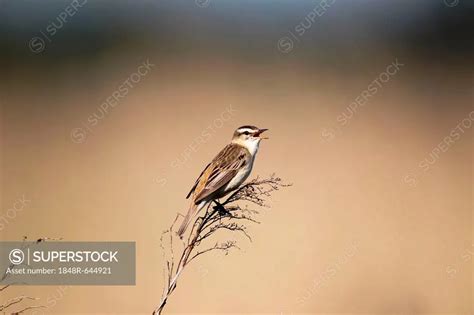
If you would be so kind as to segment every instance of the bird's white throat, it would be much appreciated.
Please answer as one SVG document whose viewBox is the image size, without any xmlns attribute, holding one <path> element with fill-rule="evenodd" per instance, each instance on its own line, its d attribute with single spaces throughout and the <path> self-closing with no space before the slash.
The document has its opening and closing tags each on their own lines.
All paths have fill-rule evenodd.
<svg viewBox="0 0 474 315">
<path fill-rule="evenodd" d="M 253 140 L 253 139 L 244 140 L 238 139 L 234 139 L 236 140 L 231 141 L 242 146 L 246 148 L 252 156 L 255 156 L 259 148 L 259 146 L 261 139 L 257 139 Z"/>
</svg>

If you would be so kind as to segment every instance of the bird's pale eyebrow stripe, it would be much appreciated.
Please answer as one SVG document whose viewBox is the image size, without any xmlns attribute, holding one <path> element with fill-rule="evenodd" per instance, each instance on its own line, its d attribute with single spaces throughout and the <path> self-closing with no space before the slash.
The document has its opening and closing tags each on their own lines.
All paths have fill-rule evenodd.
<svg viewBox="0 0 474 315">
<path fill-rule="evenodd" d="M 246 132 L 253 133 L 257 131 L 257 130 L 252 129 L 248 128 L 242 128 L 237 130 L 241 133 L 248 131 Z"/>
</svg>

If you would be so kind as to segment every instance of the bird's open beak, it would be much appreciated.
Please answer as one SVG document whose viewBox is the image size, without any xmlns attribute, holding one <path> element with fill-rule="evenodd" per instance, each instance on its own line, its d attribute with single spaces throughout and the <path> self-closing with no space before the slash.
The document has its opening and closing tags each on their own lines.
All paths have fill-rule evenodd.
<svg viewBox="0 0 474 315">
<path fill-rule="evenodd" d="M 262 139 L 270 139 L 267 137 L 263 137 L 260 135 L 269 129 L 259 129 L 259 133 L 258 131 L 257 136 L 261 138 Z"/>
</svg>

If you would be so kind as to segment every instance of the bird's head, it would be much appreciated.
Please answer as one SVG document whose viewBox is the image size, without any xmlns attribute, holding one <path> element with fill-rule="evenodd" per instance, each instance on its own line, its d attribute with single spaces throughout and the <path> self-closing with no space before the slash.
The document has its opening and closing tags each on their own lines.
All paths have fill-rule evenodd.
<svg viewBox="0 0 474 315">
<path fill-rule="evenodd" d="M 269 129 L 262 129 L 254 126 L 246 125 L 247 126 L 242 126 L 236 129 L 233 135 L 232 142 L 245 146 L 251 153 L 256 151 L 261 140 L 264 139 L 268 139 L 267 137 L 263 137 L 262 134 Z"/>
</svg>

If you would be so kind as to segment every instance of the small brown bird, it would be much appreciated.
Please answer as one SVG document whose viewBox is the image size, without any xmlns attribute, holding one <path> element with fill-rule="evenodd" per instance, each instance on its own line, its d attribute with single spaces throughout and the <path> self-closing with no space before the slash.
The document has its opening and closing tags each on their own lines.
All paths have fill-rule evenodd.
<svg viewBox="0 0 474 315">
<path fill-rule="evenodd" d="M 178 235 L 182 238 L 189 224 L 201 209 L 211 202 L 223 197 L 229 193 L 237 189 L 250 175 L 255 157 L 259 148 L 260 141 L 267 138 L 261 136 L 267 129 L 262 129 L 252 126 L 241 126 L 234 132 L 232 140 L 205 168 L 200 175 L 186 198 L 187 200 L 191 195 L 191 205 L 178 231 Z"/>
</svg>

